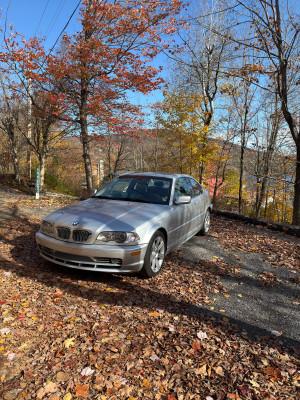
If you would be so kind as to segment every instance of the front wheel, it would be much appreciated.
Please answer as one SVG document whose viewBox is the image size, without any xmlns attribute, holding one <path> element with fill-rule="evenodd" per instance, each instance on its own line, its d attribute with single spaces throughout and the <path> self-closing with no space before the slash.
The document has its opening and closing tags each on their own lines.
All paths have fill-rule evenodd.
<svg viewBox="0 0 300 400">
<path fill-rule="evenodd" d="M 200 235 L 204 236 L 208 234 L 210 226 L 210 212 L 211 211 L 207 210 L 205 216 L 202 228 L 201 229 L 199 232 Z"/>
<path fill-rule="evenodd" d="M 150 278 L 157 275 L 161 269 L 163 264 L 166 251 L 166 243 L 164 235 L 158 230 L 152 237 L 150 241 L 145 255 L 143 268 L 140 272 L 140 275 L 146 278 Z"/>
</svg>

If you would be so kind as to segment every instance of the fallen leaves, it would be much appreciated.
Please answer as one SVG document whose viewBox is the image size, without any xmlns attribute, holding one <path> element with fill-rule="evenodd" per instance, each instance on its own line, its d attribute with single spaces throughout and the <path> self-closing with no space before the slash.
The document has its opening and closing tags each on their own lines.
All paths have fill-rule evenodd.
<svg viewBox="0 0 300 400">
<path fill-rule="evenodd" d="M 83 385 L 77 385 L 74 390 L 76 396 L 85 397 L 88 395 L 89 387 L 89 385 L 87 384 Z"/>
<path fill-rule="evenodd" d="M 67 349 L 69 349 L 70 346 L 74 346 L 75 344 L 75 339 L 74 337 L 72 338 L 68 338 L 68 339 L 64 341 L 64 347 Z"/>
<path fill-rule="evenodd" d="M 257 276 L 257 278 L 259 282 L 262 286 L 274 286 L 279 280 L 279 279 L 274 273 L 265 271 L 266 272 L 259 273 Z"/>
<path fill-rule="evenodd" d="M 207 339 L 207 333 L 202 331 L 199 331 L 198 333 L 197 331 L 197 335 L 198 339 L 202 340 Z"/>
<path fill-rule="evenodd" d="M 274 236 L 270 236 L 267 232 L 244 229 L 243 224 L 234 223 L 234 229 L 231 220 L 221 220 L 215 219 L 213 222 L 213 228 L 216 232 L 220 232 L 217 237 L 224 247 L 233 251 L 242 251 L 246 253 L 250 253 L 253 252 L 267 255 L 266 261 L 275 267 L 282 266 L 295 270 L 295 273 L 300 271 L 299 255 L 300 253 L 300 244 L 296 242 L 292 244 L 288 241 L 283 240 Z"/>
<path fill-rule="evenodd" d="M 96 370 L 92 370 L 90 367 L 86 367 L 81 371 L 80 375 L 86 377 L 92 375 L 95 371 Z"/>
<path fill-rule="evenodd" d="M 270 380 L 274 382 L 279 381 L 277 380 L 281 378 L 281 372 L 279 368 L 271 365 L 262 370 L 264 373 L 270 377 Z"/>
<path fill-rule="evenodd" d="M 68 400 L 84 398 L 137 400 L 144 398 L 162 400 L 269 399 L 293 398 L 300 381 L 299 370 L 295 356 L 280 346 L 274 330 L 273 338 L 251 341 L 245 331 L 243 339 L 225 316 L 194 315 L 189 311 L 192 304 L 212 306 L 214 293 L 224 294 L 224 305 L 228 302 L 228 296 L 220 281 L 220 276 L 238 277 L 239 269 L 219 258 L 189 264 L 180 260 L 180 252 L 174 252 L 168 256 L 165 267 L 160 275 L 148 281 L 131 276 L 118 277 L 63 270 L 40 260 L 34 241 L 34 230 L 38 228 L 31 222 L 24 219 L 15 222 L 11 220 L 5 228 L 9 233 L 9 239 L 1 238 L 7 247 L 2 248 L 1 261 L 6 271 L 0 272 L 1 295 L 0 316 L 3 326 L 0 330 L 0 398 L 47 399 L 59 399 Z M 259 244 L 252 245 L 260 251 Z M 216 309 L 216 314 L 226 311 Z"/>
</svg>

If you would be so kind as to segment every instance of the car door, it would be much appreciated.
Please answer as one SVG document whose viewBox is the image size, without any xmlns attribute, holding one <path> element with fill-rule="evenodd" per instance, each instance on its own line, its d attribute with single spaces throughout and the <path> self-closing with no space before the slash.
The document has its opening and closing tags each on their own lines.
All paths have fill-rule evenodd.
<svg viewBox="0 0 300 400">
<path fill-rule="evenodd" d="M 194 178 L 190 177 L 190 183 L 192 187 L 192 205 L 193 209 L 192 212 L 193 216 L 193 220 L 192 227 L 196 232 L 199 231 L 203 224 L 206 208 L 206 200 L 205 198 L 203 189 L 201 185 Z"/>
<path fill-rule="evenodd" d="M 172 248 L 185 241 L 189 235 L 192 228 L 191 227 L 193 216 L 193 207 L 192 203 L 176 205 L 175 203 L 179 196 L 191 196 L 192 192 L 192 188 L 191 183 L 187 177 L 181 177 L 176 180 L 175 184 L 175 188 L 173 202 L 170 219 L 169 230 L 168 235 L 169 239 L 169 243 L 168 247 Z"/>
</svg>

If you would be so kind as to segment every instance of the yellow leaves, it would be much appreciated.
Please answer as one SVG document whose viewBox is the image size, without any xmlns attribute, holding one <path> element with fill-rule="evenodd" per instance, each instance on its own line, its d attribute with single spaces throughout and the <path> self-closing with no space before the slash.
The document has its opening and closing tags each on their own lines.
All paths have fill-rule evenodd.
<svg viewBox="0 0 300 400">
<path fill-rule="evenodd" d="M 24 308 L 28 308 L 29 307 L 29 303 L 27 302 L 25 302 L 21 304 Z"/>
<path fill-rule="evenodd" d="M 294 381 L 300 381 L 300 373 L 296 374 L 293 378 Z"/>
<path fill-rule="evenodd" d="M 69 349 L 70 346 L 74 346 L 75 344 L 75 338 L 68 338 L 70 339 L 66 339 L 64 342 L 64 347 L 68 349 Z"/>
<path fill-rule="evenodd" d="M 63 400 L 71 400 L 72 399 L 72 395 L 68 392 L 68 393 L 64 395 Z"/>
<path fill-rule="evenodd" d="M 143 379 L 143 386 L 147 388 L 151 387 L 151 382 L 146 379 Z"/>
<path fill-rule="evenodd" d="M 29 346 L 25 343 L 22 343 L 21 346 L 18 347 L 18 349 L 22 351 L 23 350 L 27 348 Z"/>
</svg>

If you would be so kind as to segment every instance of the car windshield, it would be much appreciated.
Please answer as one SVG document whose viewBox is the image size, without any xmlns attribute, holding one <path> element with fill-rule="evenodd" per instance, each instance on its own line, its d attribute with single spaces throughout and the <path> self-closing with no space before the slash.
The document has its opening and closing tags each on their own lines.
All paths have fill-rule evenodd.
<svg viewBox="0 0 300 400">
<path fill-rule="evenodd" d="M 110 183 L 101 189 L 93 196 L 94 198 L 118 200 L 125 200 L 148 203 L 161 204 L 165 205 L 169 203 L 172 182 L 171 178 L 143 176 L 121 176 Z"/>
</svg>

